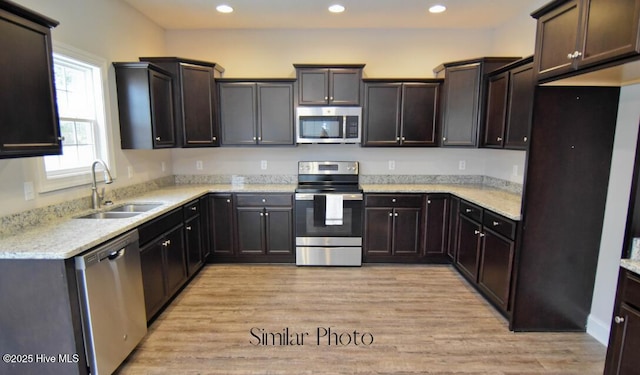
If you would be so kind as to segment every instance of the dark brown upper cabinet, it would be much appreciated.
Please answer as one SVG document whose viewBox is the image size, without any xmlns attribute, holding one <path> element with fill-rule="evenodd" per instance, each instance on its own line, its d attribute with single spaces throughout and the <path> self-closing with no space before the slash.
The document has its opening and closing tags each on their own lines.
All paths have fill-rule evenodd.
<svg viewBox="0 0 640 375">
<path fill-rule="evenodd" d="M 639 25 L 640 21 L 640 0 L 578 0 L 558 1 L 552 2 L 531 14 L 537 21 L 537 32 L 535 52 L 535 72 L 538 81 L 547 81 L 562 75 L 571 75 L 577 70 L 615 61 L 631 56 L 637 56 L 640 51 Z"/>
<path fill-rule="evenodd" d="M 485 77 L 487 73 L 519 59 L 515 57 L 485 57 L 476 59 L 445 63 L 433 69 L 437 78 L 444 78 L 444 87 L 442 119 L 442 131 L 441 146 L 446 147 L 477 147 L 481 120 L 484 116 Z"/>
<path fill-rule="evenodd" d="M 363 64 L 335 65 L 294 64 L 299 88 L 299 93 L 298 104 L 302 106 L 309 105 L 355 106 L 361 106 L 360 93 L 361 87 Z"/>
<path fill-rule="evenodd" d="M 482 145 L 489 148 L 526 149 L 529 137 L 533 99 L 535 84 L 533 78 L 533 56 L 505 66 L 493 72 L 488 75 L 486 110 L 484 124 L 484 135 Z"/>
<path fill-rule="evenodd" d="M 56 27 L 58 22 L 8 1 L 0 1 L 0 48 L 3 52 L 0 61 L 0 135 L 0 158 L 9 158 L 61 154 L 62 148 L 53 77 L 53 65 L 51 41 L 51 28 Z"/>
<path fill-rule="evenodd" d="M 210 147 L 219 146 L 220 141 L 217 111 L 217 104 L 215 79 L 220 78 L 224 72 L 224 68 L 215 63 L 172 57 L 141 57 L 140 61 L 150 62 L 173 74 L 173 97 L 175 118 L 177 146 L 188 147 Z"/>
<path fill-rule="evenodd" d="M 363 146 L 437 146 L 437 141 L 439 109 L 439 102 L 442 80 L 433 79 L 429 80 L 364 80 L 364 137 Z"/>
<path fill-rule="evenodd" d="M 147 62 L 130 62 L 122 63 L 114 62 L 115 67 L 122 149 L 150 149 L 175 147 L 176 145 L 173 105 L 173 79 L 171 73 L 166 71 L 155 65 Z"/>
<path fill-rule="evenodd" d="M 283 80 L 243 80 L 221 79 L 218 83 L 220 106 L 220 116 L 222 145 L 227 146 L 258 145 L 294 145 L 293 109 L 295 93 L 294 81 L 289 79 Z"/>
</svg>

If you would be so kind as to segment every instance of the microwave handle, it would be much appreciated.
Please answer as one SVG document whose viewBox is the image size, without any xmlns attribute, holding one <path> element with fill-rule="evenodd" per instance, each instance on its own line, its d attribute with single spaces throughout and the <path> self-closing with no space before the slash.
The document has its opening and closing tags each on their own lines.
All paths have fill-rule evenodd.
<svg viewBox="0 0 640 375">
<path fill-rule="evenodd" d="M 345 141 L 346 143 L 347 137 L 347 131 L 346 133 L 347 127 L 347 116 L 345 115 L 343 116 L 342 117 L 342 124 L 343 130 L 342 135 L 343 141 Z"/>
</svg>

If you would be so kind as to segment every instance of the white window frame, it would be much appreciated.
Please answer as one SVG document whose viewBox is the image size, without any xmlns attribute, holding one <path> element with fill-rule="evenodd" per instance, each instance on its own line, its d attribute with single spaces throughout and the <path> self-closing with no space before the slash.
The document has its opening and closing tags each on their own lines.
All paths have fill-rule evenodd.
<svg viewBox="0 0 640 375">
<path fill-rule="evenodd" d="M 112 176 L 115 179 L 117 175 L 116 171 L 111 127 L 111 109 L 109 101 L 108 68 L 107 61 L 102 58 L 59 42 L 53 41 L 53 48 L 54 55 L 59 55 L 83 62 L 99 68 L 102 89 L 101 93 L 103 104 L 103 108 L 98 110 L 97 116 L 96 137 L 97 142 L 96 147 L 100 149 L 101 157 L 109 167 Z M 36 164 L 38 185 L 38 193 L 44 193 L 91 184 L 92 180 L 90 168 L 83 170 L 76 169 L 61 173 L 46 173 L 44 157 L 41 157 Z M 96 176 L 99 182 L 103 180 L 103 173 L 97 173 Z"/>
</svg>

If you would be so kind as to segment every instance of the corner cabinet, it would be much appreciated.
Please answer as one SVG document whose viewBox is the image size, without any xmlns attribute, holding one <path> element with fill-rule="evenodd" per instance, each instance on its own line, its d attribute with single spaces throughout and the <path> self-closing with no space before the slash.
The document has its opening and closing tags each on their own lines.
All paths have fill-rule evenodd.
<svg viewBox="0 0 640 375">
<path fill-rule="evenodd" d="M 640 51 L 640 0 L 571 0 L 567 1 L 554 1 L 531 14 L 537 20 L 535 73 L 538 81 L 544 81 L 585 68 L 637 55 Z"/>
<path fill-rule="evenodd" d="M 228 261 L 232 259 L 234 255 L 235 244 L 234 235 L 234 207 L 232 194 L 222 194 L 216 193 L 208 196 L 207 200 L 209 225 L 208 229 L 209 233 L 210 248 L 211 252 L 209 261 Z"/>
<path fill-rule="evenodd" d="M 51 40 L 51 28 L 56 27 L 58 22 L 29 10 L 11 2 L 0 1 L 0 48 L 3 52 L 0 61 L 0 86 L 2 90 L 0 94 L 0 158 L 7 158 L 61 154 L 62 148 L 59 122 L 55 97 Z"/>
<path fill-rule="evenodd" d="M 623 268 L 620 271 L 616 297 L 612 320 L 608 347 L 606 356 L 604 374 L 607 375 L 616 375 L 633 374 L 637 372 L 640 367 L 640 358 L 637 354 L 637 349 L 640 345 L 640 276 L 637 274 Z"/>
<path fill-rule="evenodd" d="M 521 150 L 526 149 L 529 137 L 535 85 L 533 75 L 533 56 L 515 62 L 493 72 L 488 75 L 486 110 L 484 121 L 484 134 L 482 146 L 489 148 L 500 148 Z"/>
<path fill-rule="evenodd" d="M 485 78 L 487 73 L 519 59 L 515 57 L 486 57 L 477 59 L 445 63 L 435 68 L 434 72 L 437 78 L 444 78 L 444 88 L 442 117 L 443 119 L 441 145 L 445 147 L 478 147 L 481 121 L 484 116 L 485 87 L 486 83 Z"/>
<path fill-rule="evenodd" d="M 437 139 L 439 119 L 439 103 L 442 80 L 425 80 L 406 81 L 398 80 L 364 80 L 364 120 L 363 124 L 364 134 L 363 146 L 437 146 Z"/>
<path fill-rule="evenodd" d="M 360 64 L 321 65 L 307 64 L 294 64 L 299 90 L 298 105 L 302 106 L 317 105 L 344 106 L 361 106 L 360 93 L 362 75 L 362 71 L 365 65 Z"/>
<path fill-rule="evenodd" d="M 173 99 L 176 124 L 176 138 L 178 146 L 187 147 L 208 147 L 219 146 L 220 142 L 215 80 L 221 77 L 225 69 L 215 63 L 172 57 L 141 57 L 140 61 L 150 62 L 171 73 L 173 77 Z"/>
<path fill-rule="evenodd" d="M 294 80 L 244 80 L 220 79 L 218 84 L 220 107 L 220 115 L 222 146 L 271 145 L 294 145 L 294 114 L 293 110 L 295 93 Z"/>
<path fill-rule="evenodd" d="M 121 149 L 144 149 L 171 148 L 176 146 L 173 97 L 173 79 L 170 73 L 153 64 L 145 62 L 114 62 L 116 77 L 119 116 L 121 135 Z"/>
</svg>

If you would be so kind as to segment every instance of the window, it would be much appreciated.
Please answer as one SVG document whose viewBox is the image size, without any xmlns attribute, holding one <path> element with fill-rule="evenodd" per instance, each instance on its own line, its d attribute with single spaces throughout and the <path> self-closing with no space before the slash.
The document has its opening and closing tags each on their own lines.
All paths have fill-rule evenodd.
<svg viewBox="0 0 640 375">
<path fill-rule="evenodd" d="M 104 79 L 106 69 L 104 60 L 72 49 L 54 44 L 54 52 L 53 56 L 57 106 L 62 138 L 62 155 L 44 156 L 42 166 L 40 191 L 44 192 L 86 184 L 91 181 L 90 168 L 94 159 L 102 159 L 111 167 L 106 122 Z"/>
</svg>

